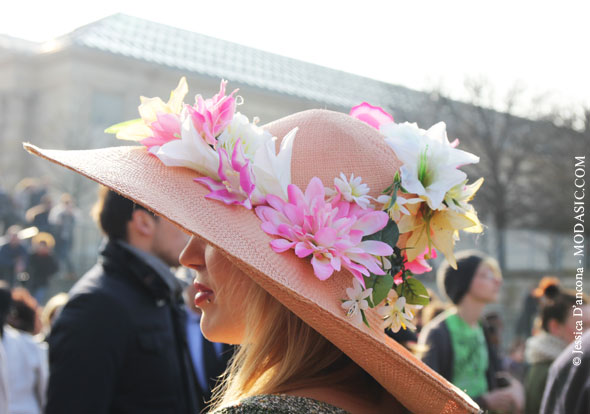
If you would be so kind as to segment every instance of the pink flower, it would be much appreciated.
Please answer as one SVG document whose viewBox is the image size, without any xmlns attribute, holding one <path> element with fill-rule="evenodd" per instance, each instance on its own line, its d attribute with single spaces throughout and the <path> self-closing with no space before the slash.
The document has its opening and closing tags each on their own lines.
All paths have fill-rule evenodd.
<svg viewBox="0 0 590 414">
<path fill-rule="evenodd" d="M 403 251 L 403 255 L 406 262 L 405 265 L 405 269 L 410 270 L 414 274 L 420 274 L 431 271 L 432 267 L 427 263 L 425 256 L 429 258 L 436 258 L 437 256 L 436 250 L 433 248 L 430 249 L 430 254 L 427 246 L 426 249 L 411 262 L 407 262 L 407 255 L 406 250 Z M 395 285 L 400 285 L 403 281 L 401 269 L 394 277 L 394 281 Z"/>
<path fill-rule="evenodd" d="M 304 193 L 295 185 L 288 185 L 288 202 L 274 195 L 267 195 L 268 206 L 258 206 L 255 212 L 262 221 L 262 228 L 266 233 L 281 237 L 271 241 L 271 246 L 274 251 L 280 253 L 292 248 L 300 259 L 312 255 L 311 261 L 316 277 L 321 280 L 327 279 L 336 271 L 346 268 L 365 286 L 362 275 L 368 276 L 370 272 L 380 275 L 384 274 L 377 256 L 387 256 L 392 254 L 392 248 L 385 243 L 372 240 L 362 241 L 363 237 L 374 233 L 384 228 L 388 220 L 387 214 L 382 211 L 364 210 L 356 205 L 336 197 L 327 202 L 323 183 L 315 176 L 310 182 Z"/>
<path fill-rule="evenodd" d="M 141 143 L 146 146 L 149 151 L 153 147 L 159 147 L 173 140 L 180 139 L 181 129 L 181 123 L 179 114 L 167 113 L 157 113 L 157 120 L 151 123 L 150 127 L 153 133 L 153 136 L 141 140 Z"/>
<path fill-rule="evenodd" d="M 425 250 L 412 261 L 405 264 L 405 268 L 409 270 L 414 274 L 420 274 L 431 271 L 433 269 L 426 260 L 425 256 L 433 259 L 437 257 L 437 253 L 435 249 L 431 248 L 429 253 L 428 245 Z M 404 255 L 407 261 L 407 257 L 404 250 Z"/>
<path fill-rule="evenodd" d="M 226 150 L 220 147 L 218 148 L 219 160 L 218 174 L 221 182 L 208 177 L 201 177 L 193 180 L 207 186 L 212 191 L 205 197 L 221 201 L 228 205 L 235 204 L 239 204 L 251 210 L 253 203 L 252 197 L 255 190 L 254 178 L 250 161 L 245 157 L 240 139 L 238 140 L 233 150 L 231 161 Z M 264 199 L 258 198 L 256 203 L 263 203 Z"/>
<path fill-rule="evenodd" d="M 352 108 L 350 112 L 351 116 L 360 120 L 372 126 L 377 129 L 383 124 L 394 122 L 393 117 L 382 109 L 383 108 L 373 106 L 363 101 L 363 103 Z"/>
<path fill-rule="evenodd" d="M 196 129 L 206 141 L 210 145 L 216 146 L 216 138 L 230 123 L 233 117 L 235 111 L 236 101 L 233 95 L 239 90 L 235 89 L 230 95 L 226 96 L 225 87 L 228 81 L 222 80 L 219 93 L 215 95 L 210 99 L 203 99 L 201 95 L 197 95 L 195 105 L 188 107 L 192 117 Z"/>
</svg>

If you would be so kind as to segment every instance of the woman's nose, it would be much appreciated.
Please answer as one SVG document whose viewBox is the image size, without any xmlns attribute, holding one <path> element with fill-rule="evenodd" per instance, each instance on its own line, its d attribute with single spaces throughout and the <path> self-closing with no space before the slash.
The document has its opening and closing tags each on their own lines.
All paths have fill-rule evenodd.
<svg viewBox="0 0 590 414">
<path fill-rule="evenodd" d="M 205 266 L 205 255 L 206 243 L 200 240 L 193 235 L 183 250 L 180 255 L 179 262 L 180 260 L 181 265 L 197 270 Z"/>
</svg>

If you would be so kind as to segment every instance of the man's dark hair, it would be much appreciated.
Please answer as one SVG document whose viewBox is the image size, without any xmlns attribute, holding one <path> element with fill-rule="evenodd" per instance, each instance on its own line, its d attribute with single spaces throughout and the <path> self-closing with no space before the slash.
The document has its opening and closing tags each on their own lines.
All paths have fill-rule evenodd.
<svg viewBox="0 0 590 414">
<path fill-rule="evenodd" d="M 127 224 L 131 219 L 134 210 L 139 209 L 150 212 L 146 208 L 112 191 L 105 187 L 101 187 L 99 191 L 99 197 L 92 210 L 92 214 L 95 220 L 105 235 L 112 240 L 127 240 Z"/>
</svg>

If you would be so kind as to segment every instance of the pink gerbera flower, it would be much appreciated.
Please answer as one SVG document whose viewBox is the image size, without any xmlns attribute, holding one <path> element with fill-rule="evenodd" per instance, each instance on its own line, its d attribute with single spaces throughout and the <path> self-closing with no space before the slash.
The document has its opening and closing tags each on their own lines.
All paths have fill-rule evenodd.
<svg viewBox="0 0 590 414">
<path fill-rule="evenodd" d="M 363 241 L 363 237 L 374 233 L 384 228 L 388 220 L 387 214 L 383 211 L 363 210 L 354 204 L 336 197 L 327 202 L 324 185 L 319 178 L 313 177 L 304 193 L 295 185 L 288 185 L 288 202 L 269 194 L 266 199 L 269 205 L 256 207 L 256 213 L 263 223 L 262 228 L 266 233 L 281 237 L 271 241 L 271 246 L 274 251 L 280 253 L 293 248 L 296 255 L 301 258 L 310 256 L 315 275 L 321 280 L 329 278 L 335 271 L 339 271 L 343 268 L 348 269 L 364 287 L 363 275 L 369 276 L 370 272 L 380 275 L 384 274 L 378 256 L 388 256 L 392 254 L 392 248 L 384 242 L 371 240 Z"/>
</svg>

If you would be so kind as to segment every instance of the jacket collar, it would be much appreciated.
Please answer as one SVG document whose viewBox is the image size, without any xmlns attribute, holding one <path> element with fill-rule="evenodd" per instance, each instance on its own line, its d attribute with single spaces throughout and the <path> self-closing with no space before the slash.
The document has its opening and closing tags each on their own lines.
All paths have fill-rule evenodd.
<svg viewBox="0 0 590 414">
<path fill-rule="evenodd" d="M 101 251 L 101 259 L 102 265 L 107 269 L 112 268 L 118 274 L 125 272 L 128 277 L 138 282 L 145 288 L 156 301 L 159 306 L 161 306 L 172 301 L 178 302 L 181 291 L 180 284 L 175 281 L 175 277 L 167 266 L 158 258 L 146 252 L 144 252 L 124 242 L 116 240 L 108 240 Z"/>
</svg>

